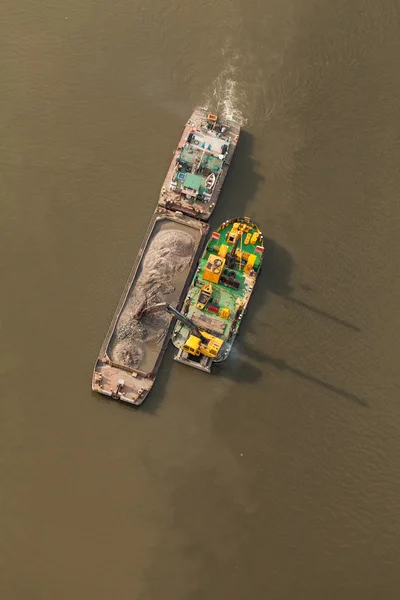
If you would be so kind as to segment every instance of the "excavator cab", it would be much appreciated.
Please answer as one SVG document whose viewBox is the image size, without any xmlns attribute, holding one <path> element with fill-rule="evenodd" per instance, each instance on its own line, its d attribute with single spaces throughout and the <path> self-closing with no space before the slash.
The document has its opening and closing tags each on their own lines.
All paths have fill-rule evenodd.
<svg viewBox="0 0 400 600">
<path fill-rule="evenodd" d="M 183 346 L 182 345 L 182 350 L 194 356 L 200 356 L 201 354 L 214 359 L 217 357 L 223 344 L 223 340 L 215 337 L 205 332 L 201 332 L 202 340 L 194 334 L 190 335 Z"/>
<path fill-rule="evenodd" d="M 201 352 L 200 353 L 200 349 L 201 339 L 194 335 L 190 335 L 186 341 L 182 348 L 182 350 L 194 356 L 199 356 Z"/>
<path fill-rule="evenodd" d="M 201 332 L 203 337 L 203 341 L 200 345 L 200 350 L 201 354 L 211 358 L 216 358 L 218 355 L 223 344 L 223 340 L 213 336 L 205 332 Z"/>
</svg>

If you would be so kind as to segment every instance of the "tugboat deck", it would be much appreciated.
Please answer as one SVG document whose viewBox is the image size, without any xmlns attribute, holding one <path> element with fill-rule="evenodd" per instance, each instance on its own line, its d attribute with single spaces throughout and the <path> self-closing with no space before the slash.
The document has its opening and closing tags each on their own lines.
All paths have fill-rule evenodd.
<svg viewBox="0 0 400 600">
<path fill-rule="evenodd" d="M 212 364 L 224 361 L 229 354 L 251 295 L 262 263 L 263 249 L 263 237 L 259 229 L 248 217 L 237 219 L 232 219 L 224 223 L 211 237 L 201 259 L 183 305 L 183 314 L 203 332 L 219 338 L 224 343 L 218 357 L 212 358 L 202 355 L 193 357 L 182 349 L 191 334 L 190 326 L 182 321 L 175 325 L 172 340 L 178 350 L 175 360 L 210 373 Z M 210 297 L 205 305 L 200 299 L 203 293 L 203 288 L 211 282 L 212 289 Z"/>
</svg>

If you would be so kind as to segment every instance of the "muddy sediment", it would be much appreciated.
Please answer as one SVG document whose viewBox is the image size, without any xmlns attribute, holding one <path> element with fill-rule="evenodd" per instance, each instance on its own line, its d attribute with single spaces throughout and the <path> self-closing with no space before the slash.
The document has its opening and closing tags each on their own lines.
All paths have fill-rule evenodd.
<svg viewBox="0 0 400 600">
<path fill-rule="evenodd" d="M 146 352 L 146 344 L 151 343 L 157 344 L 162 341 L 171 318 L 169 314 L 163 311 L 155 313 L 145 314 L 138 319 L 137 315 L 144 308 L 148 308 L 155 304 L 166 301 L 175 290 L 174 278 L 186 268 L 192 260 L 194 251 L 194 240 L 190 234 L 179 229 L 172 229 L 164 231 L 159 231 L 150 242 L 144 256 L 139 276 L 129 294 L 126 302 L 117 322 L 114 335 L 111 341 L 109 349 L 109 356 L 115 363 L 134 368 L 138 368 L 144 359 Z"/>
</svg>

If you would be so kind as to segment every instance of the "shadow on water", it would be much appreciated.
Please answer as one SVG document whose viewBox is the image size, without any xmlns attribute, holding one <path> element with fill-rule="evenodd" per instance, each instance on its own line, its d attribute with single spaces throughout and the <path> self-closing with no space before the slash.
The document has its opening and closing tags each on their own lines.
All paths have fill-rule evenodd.
<svg viewBox="0 0 400 600">
<path fill-rule="evenodd" d="M 170 342 L 167 348 L 153 387 L 148 397 L 140 407 L 140 411 L 146 413 L 144 414 L 156 415 L 158 410 L 164 399 L 168 383 L 173 366 L 173 358 L 175 349 Z"/>
<path fill-rule="evenodd" d="M 250 362 L 242 359 L 236 355 L 230 356 L 227 362 L 213 368 L 212 376 L 216 378 L 228 379 L 236 383 L 251 383 L 260 379 L 262 375 L 262 370 Z"/>
<path fill-rule="evenodd" d="M 252 297 L 249 304 L 248 313 L 241 327 L 241 333 L 247 330 L 254 333 L 260 324 L 256 322 L 255 317 L 268 301 L 270 293 L 285 297 L 292 292 L 292 287 L 290 283 L 294 264 L 291 254 L 284 248 L 270 238 L 264 238 L 264 256 L 261 271 Z"/>
<path fill-rule="evenodd" d="M 298 299 L 293 296 L 289 295 L 285 297 L 289 301 L 313 313 L 330 320 L 340 325 L 357 332 L 361 332 L 361 329 L 353 324 L 343 319 L 337 317 L 329 313 L 311 305 L 310 304 Z"/>
<path fill-rule="evenodd" d="M 363 406 L 369 406 L 367 401 L 356 395 L 348 392 L 300 369 L 287 363 L 284 359 L 276 358 L 253 347 L 244 341 L 242 339 L 239 344 L 239 349 L 241 348 L 246 355 L 259 362 L 262 362 L 270 364 L 280 371 L 286 371 L 312 383 L 320 386 L 346 399 L 357 403 Z"/>
<path fill-rule="evenodd" d="M 242 130 L 240 134 L 238 145 L 233 158 L 231 162 L 231 166 L 221 191 L 219 199 L 210 222 L 211 228 L 216 228 L 228 218 L 240 217 L 246 215 L 246 205 L 253 200 L 260 185 L 265 178 L 258 172 L 258 164 L 252 156 L 254 141 L 254 136 L 247 131 Z"/>
<path fill-rule="evenodd" d="M 294 304 L 330 320 L 340 325 L 358 332 L 359 328 L 345 320 L 332 315 L 318 308 L 299 300 L 293 296 L 293 288 L 290 282 L 294 264 L 291 254 L 284 248 L 271 239 L 265 239 L 264 259 L 261 272 L 257 284 L 254 295 L 249 305 L 248 315 L 243 323 L 241 333 L 248 331 L 255 333 L 259 325 L 252 325 L 254 317 L 267 302 L 270 293 L 280 296 Z M 237 341 L 238 350 L 251 359 L 270 364 L 282 371 L 287 371 L 303 379 L 320 386 L 346 399 L 351 400 L 363 406 L 369 406 L 365 400 L 355 395 L 324 381 L 289 364 L 284 360 L 269 355 L 245 342 L 240 335 Z M 230 368 L 220 374 L 240 382 L 240 368 L 237 374 L 234 363 Z M 252 381 L 261 377 L 261 372 L 256 377 L 249 375 L 248 380 Z M 250 363 L 241 361 L 246 369 Z"/>
<path fill-rule="evenodd" d="M 294 294 L 294 289 L 290 282 L 294 264 L 293 258 L 287 250 L 271 239 L 265 238 L 265 244 L 264 259 L 262 269 L 262 273 L 259 278 L 254 296 L 251 300 L 249 308 L 252 312 L 257 313 L 258 308 L 267 302 L 269 292 L 283 297 L 288 301 L 310 312 L 356 332 L 362 331 L 359 327 L 344 319 L 330 313 L 298 298 Z M 307 291 L 313 291 L 303 284 L 299 287 Z"/>
<path fill-rule="evenodd" d="M 263 288 L 268 291 L 280 296 L 286 296 L 291 293 L 293 288 L 290 283 L 294 265 L 294 260 L 290 253 L 276 242 L 269 238 L 265 238 L 264 243 L 265 248 L 264 253 L 264 257 L 262 267 L 262 274 L 257 283 L 257 292 L 259 287 Z"/>
</svg>

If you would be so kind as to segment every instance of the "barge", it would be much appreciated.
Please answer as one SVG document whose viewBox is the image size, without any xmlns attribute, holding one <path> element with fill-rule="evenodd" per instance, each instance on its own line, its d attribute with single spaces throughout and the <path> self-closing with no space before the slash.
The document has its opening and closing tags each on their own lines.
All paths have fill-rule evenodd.
<svg viewBox="0 0 400 600">
<path fill-rule="evenodd" d="M 153 385 L 175 323 L 174 318 L 181 313 L 171 305 L 180 307 L 186 294 L 209 230 L 208 220 L 215 206 L 239 139 L 240 126 L 233 121 L 218 117 L 202 108 L 196 108 L 187 123 L 164 182 L 155 211 L 97 359 L 92 376 L 92 390 L 114 399 L 138 406 L 145 400 Z M 152 310 L 155 305 L 167 306 L 166 311 Z"/>
<path fill-rule="evenodd" d="M 157 207 L 105 339 L 95 366 L 92 381 L 92 389 L 117 400 L 121 400 L 139 406 L 144 400 L 153 386 L 162 358 L 169 341 L 173 325 L 170 314 L 141 314 L 146 306 L 165 301 L 179 305 L 185 294 L 199 255 L 203 247 L 208 225 L 184 215 Z"/>
</svg>

